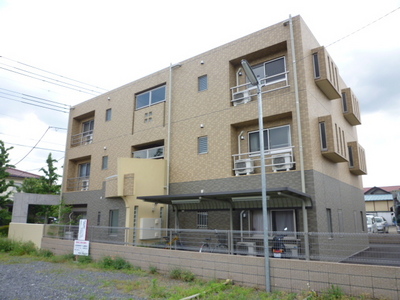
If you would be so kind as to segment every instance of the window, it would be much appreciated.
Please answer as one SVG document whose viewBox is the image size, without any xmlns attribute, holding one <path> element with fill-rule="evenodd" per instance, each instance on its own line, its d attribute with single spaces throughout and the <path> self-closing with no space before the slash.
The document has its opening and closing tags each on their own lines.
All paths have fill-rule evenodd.
<svg viewBox="0 0 400 300">
<path fill-rule="evenodd" d="M 276 231 L 283 231 L 286 227 L 289 234 L 291 232 L 296 233 L 295 211 L 292 209 L 288 209 L 286 210 L 273 210 L 269 211 L 269 230 Z M 255 231 L 263 231 L 263 219 L 262 210 L 256 210 L 252 212 L 252 226 Z"/>
<path fill-rule="evenodd" d="M 268 61 L 259 65 L 254 66 L 252 67 L 253 71 L 258 79 L 262 82 L 268 84 L 270 84 L 285 80 L 286 80 L 286 70 L 285 57 L 281 57 L 276 59 Z"/>
<path fill-rule="evenodd" d="M 101 222 L 100 224 L 101 218 L 101 213 L 99 210 L 97 217 L 97 226 L 100 226 Z"/>
<path fill-rule="evenodd" d="M 348 146 L 349 162 L 349 167 L 352 168 L 354 167 L 353 149 L 352 146 Z"/>
<path fill-rule="evenodd" d="M 116 227 L 118 227 L 119 215 L 119 210 L 110 210 L 109 217 L 109 225 L 110 229 L 109 233 L 112 234 L 117 234 L 118 231 Z"/>
<path fill-rule="evenodd" d="M 108 169 L 108 156 L 103 156 L 102 159 L 102 170 Z"/>
<path fill-rule="evenodd" d="M 85 144 L 89 144 L 92 142 L 93 138 L 94 120 L 92 120 L 82 123 L 82 131 L 83 141 Z"/>
<path fill-rule="evenodd" d="M 133 158 L 143 158 L 147 159 L 152 158 L 152 159 L 163 158 L 164 156 L 164 146 L 158 146 L 160 147 L 156 147 L 140 150 L 132 152 Z"/>
<path fill-rule="evenodd" d="M 159 216 L 161 220 L 163 220 L 164 214 L 164 207 L 160 207 L 160 212 Z"/>
<path fill-rule="evenodd" d="M 203 136 L 198 138 L 198 154 L 204 154 L 208 153 L 208 138 L 207 136 Z"/>
<path fill-rule="evenodd" d="M 333 231 L 332 216 L 331 209 L 327 208 L 326 210 L 327 218 L 327 223 L 328 231 L 330 234 L 330 238 L 333 238 Z"/>
<path fill-rule="evenodd" d="M 320 132 L 321 146 L 321 150 L 326 150 L 328 149 L 327 144 L 326 125 L 325 122 L 320 122 L 319 124 Z"/>
<path fill-rule="evenodd" d="M 136 243 L 136 234 L 137 236 L 136 230 L 138 226 L 138 211 L 139 207 L 138 206 L 134 206 L 133 224 L 134 229 L 133 232 L 133 242 Z"/>
<path fill-rule="evenodd" d="M 347 97 L 345 92 L 342 92 L 342 102 L 343 112 L 346 113 L 348 112 L 347 99 Z"/>
<path fill-rule="evenodd" d="M 342 209 L 338 209 L 338 218 L 339 232 L 342 233 L 344 232 L 344 222 L 343 211 Z"/>
<path fill-rule="evenodd" d="M 165 101 L 166 97 L 165 94 L 166 90 L 165 86 L 162 86 L 151 90 L 137 95 L 136 98 L 136 109 L 140 109 L 141 108 L 146 107 Z"/>
<path fill-rule="evenodd" d="M 207 75 L 205 75 L 198 78 L 198 91 L 203 91 L 208 89 L 208 80 Z"/>
<path fill-rule="evenodd" d="M 318 57 L 318 53 L 315 53 L 312 55 L 313 59 L 314 73 L 314 77 L 315 79 L 320 78 L 320 69 Z"/>
<path fill-rule="evenodd" d="M 105 121 L 110 121 L 111 120 L 112 112 L 111 108 L 109 109 L 107 109 L 106 112 Z"/>
<path fill-rule="evenodd" d="M 288 125 L 282 126 L 268 129 L 264 129 L 263 134 L 264 132 L 264 151 L 274 149 L 287 147 L 291 147 L 290 126 Z M 260 152 L 259 131 L 249 132 L 249 148 L 250 152 Z"/>
<path fill-rule="evenodd" d="M 79 177 L 89 177 L 90 175 L 90 163 L 84 163 L 79 165 Z"/>
<path fill-rule="evenodd" d="M 208 228 L 208 212 L 200 211 L 198 212 L 197 213 L 197 228 Z"/>
</svg>

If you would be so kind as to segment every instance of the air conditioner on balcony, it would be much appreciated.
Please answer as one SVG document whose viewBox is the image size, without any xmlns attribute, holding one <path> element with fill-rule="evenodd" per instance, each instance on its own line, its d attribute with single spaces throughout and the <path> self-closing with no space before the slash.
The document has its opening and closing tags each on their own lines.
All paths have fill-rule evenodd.
<svg viewBox="0 0 400 300">
<path fill-rule="evenodd" d="M 248 175 L 254 173 L 254 161 L 250 159 L 240 159 L 235 162 L 235 174 L 236 176 L 241 175 Z"/>
<path fill-rule="evenodd" d="M 85 145 L 91 144 L 93 139 L 93 135 L 91 134 L 89 135 L 85 135 L 84 138 Z"/>
<path fill-rule="evenodd" d="M 81 191 L 87 191 L 89 187 L 89 180 L 82 180 Z"/>
<path fill-rule="evenodd" d="M 283 153 L 285 154 L 273 155 L 272 157 L 272 161 L 273 165 L 272 167 L 274 172 L 281 171 L 287 171 L 293 167 L 293 163 L 291 158 L 291 154 L 289 153 Z"/>
<path fill-rule="evenodd" d="M 251 98 L 250 100 L 249 92 L 248 90 L 244 90 L 246 91 L 237 92 L 233 94 L 233 102 L 234 106 L 236 106 L 240 104 L 244 104 L 245 103 L 250 102 Z"/>
</svg>

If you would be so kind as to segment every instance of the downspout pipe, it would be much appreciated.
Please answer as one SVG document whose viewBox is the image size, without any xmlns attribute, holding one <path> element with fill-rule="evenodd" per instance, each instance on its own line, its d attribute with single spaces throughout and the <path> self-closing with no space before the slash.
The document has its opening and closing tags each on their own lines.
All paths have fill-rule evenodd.
<svg viewBox="0 0 400 300">
<path fill-rule="evenodd" d="M 301 189 L 303 193 L 306 193 L 305 179 L 304 162 L 304 157 L 302 136 L 301 117 L 300 110 L 299 93 L 297 73 L 297 66 L 295 48 L 293 28 L 293 24 L 291 15 L 289 15 L 289 22 L 290 34 L 292 58 L 293 69 L 294 83 L 295 96 L 296 108 L 297 130 L 299 143 L 300 163 L 301 185 Z M 303 227 L 305 243 L 305 256 L 308 261 L 310 258 L 309 248 L 308 227 L 308 219 L 307 212 L 304 201 L 302 201 Z"/>
</svg>

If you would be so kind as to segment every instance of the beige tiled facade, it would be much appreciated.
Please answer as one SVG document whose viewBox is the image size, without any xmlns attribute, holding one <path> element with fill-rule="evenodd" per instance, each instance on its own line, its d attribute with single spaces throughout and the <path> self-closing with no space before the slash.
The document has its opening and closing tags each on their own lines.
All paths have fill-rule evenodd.
<svg viewBox="0 0 400 300">
<path fill-rule="evenodd" d="M 309 231 L 343 230 L 347 232 L 362 232 L 363 226 L 365 212 L 361 177 L 366 171 L 364 151 L 357 141 L 356 125 L 360 124 L 358 101 L 340 77 L 339 69 L 327 52 L 316 40 L 301 17 L 293 17 L 293 50 L 290 21 L 286 20 L 234 41 L 169 67 L 75 106 L 71 109 L 67 151 L 64 169 L 64 196 L 67 203 L 86 206 L 87 218 L 95 224 L 109 225 L 108 211 L 113 209 L 113 203 L 119 203 L 120 226 L 135 226 L 135 218 L 159 218 L 162 205 L 155 205 L 136 199 L 143 196 L 227 192 L 260 188 L 260 170 L 257 166 L 257 154 L 250 154 L 250 134 L 258 130 L 258 106 L 254 88 L 244 87 L 247 81 L 240 60 L 245 59 L 253 66 L 276 61 L 279 66 L 271 64 L 262 69 L 275 75 L 279 73 L 274 68 L 285 67 L 279 78 L 272 78 L 262 87 L 264 129 L 269 129 L 284 126 L 289 129 L 289 145 L 279 153 L 288 153 L 288 158 L 284 158 L 284 168 L 276 168 L 272 150 L 269 156 L 270 165 L 266 167 L 268 188 L 288 187 L 310 195 L 312 205 L 307 208 Z M 132 163 L 132 169 L 122 172 L 120 158 L 135 160 L 132 151 L 163 147 L 164 169 L 154 168 L 155 172 L 162 172 L 165 176 L 152 184 L 152 174 L 148 172 L 140 179 L 139 171 Z M 165 100 L 136 110 L 138 95 L 146 92 L 156 100 L 154 89 L 165 86 Z M 117 177 L 118 185 L 131 184 L 130 193 L 110 196 L 106 182 Z M 245 158 L 252 163 L 249 174 L 236 174 L 234 159 Z M 80 164 L 90 163 L 89 185 L 84 187 L 81 180 Z M 298 208 L 294 208 L 296 229 L 302 232 L 304 221 Z M 199 140 L 202 136 L 207 138 L 207 152 L 199 154 Z M 94 119 L 93 131 L 83 133 L 83 123 Z M 202 75 L 207 77 L 207 87 L 199 92 L 199 79 Z M 102 170 L 103 156 L 108 156 L 108 167 Z M 150 185 L 138 195 L 139 183 Z M 332 229 L 327 221 L 327 210 L 331 211 Z M 236 92 L 243 92 L 244 98 L 235 101 Z M 106 121 L 106 112 L 111 108 L 111 120 Z M 210 221 L 219 211 L 210 211 Z M 73 137 L 82 143 L 71 145 Z M 294 59 L 297 72 L 297 85 L 295 81 Z M 126 174 L 132 174 L 131 180 L 124 180 Z M 173 225 L 173 214 L 168 222 Z M 132 211 L 138 206 L 137 215 Z M 208 225 L 215 228 L 218 223 Z"/>
</svg>

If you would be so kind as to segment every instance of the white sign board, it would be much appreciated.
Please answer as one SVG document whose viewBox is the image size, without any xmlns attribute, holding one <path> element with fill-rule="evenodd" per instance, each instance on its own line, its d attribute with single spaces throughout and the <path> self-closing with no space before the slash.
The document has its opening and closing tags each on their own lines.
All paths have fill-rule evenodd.
<svg viewBox="0 0 400 300">
<path fill-rule="evenodd" d="M 73 254 L 76 255 L 88 256 L 89 254 L 89 241 L 74 240 L 74 249 Z"/>
<path fill-rule="evenodd" d="M 87 223 L 87 219 L 80 219 L 79 226 L 78 236 L 78 240 L 82 241 L 86 240 Z"/>
</svg>

